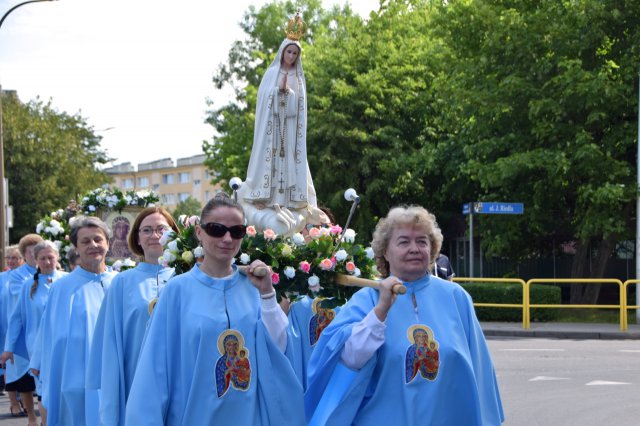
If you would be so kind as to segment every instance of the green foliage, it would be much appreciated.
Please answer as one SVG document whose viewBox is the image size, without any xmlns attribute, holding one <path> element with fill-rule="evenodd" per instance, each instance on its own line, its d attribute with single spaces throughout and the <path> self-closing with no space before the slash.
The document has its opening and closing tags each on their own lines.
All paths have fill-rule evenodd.
<svg viewBox="0 0 640 426">
<path fill-rule="evenodd" d="M 421 204 L 436 214 L 447 239 L 466 232 L 460 204 L 471 201 L 524 202 L 525 215 L 477 217 L 476 235 L 480 237 L 485 255 L 522 259 L 548 253 L 566 241 L 578 240 L 579 245 L 601 247 L 603 242 L 632 236 L 637 186 L 635 181 L 638 65 L 640 61 L 640 2 L 609 0 L 559 0 L 526 1 L 452 0 L 447 2 L 388 0 L 366 21 L 350 13 L 327 12 L 311 7 L 312 37 L 305 39 L 303 56 L 308 94 L 308 158 L 320 205 L 330 206 L 340 224 L 347 217 L 349 206 L 341 197 L 345 188 L 354 187 L 363 198 L 352 225 L 366 241 L 377 221 L 391 206 L 404 203 Z M 216 85 L 233 84 L 236 89 L 236 101 L 209 114 L 217 135 L 207 147 L 210 168 L 219 171 L 221 180 L 245 174 L 252 143 L 255 100 L 259 80 L 280 41 L 283 17 L 294 12 L 288 3 L 273 2 L 258 10 L 251 8 L 242 24 L 249 41 L 237 44 L 215 79 Z"/>
<path fill-rule="evenodd" d="M 9 202 L 14 208 L 14 226 L 10 234 L 11 241 L 16 242 L 23 235 L 34 231 L 34 225 L 43 217 L 62 206 L 66 206 L 71 199 L 77 199 L 79 194 L 108 182 L 109 177 L 97 169 L 97 165 L 104 164 L 109 160 L 106 154 L 100 147 L 101 137 L 96 135 L 83 117 L 57 111 L 49 102 L 45 103 L 38 99 L 23 105 L 15 95 L 9 95 L 2 93 L 5 165 L 5 174 L 9 181 Z"/>
<path fill-rule="evenodd" d="M 471 296 L 475 303 L 518 304 L 522 304 L 522 285 L 509 283 L 481 283 L 459 283 Z M 475 310 L 480 321 L 508 321 L 515 322 L 522 321 L 522 309 L 516 308 L 476 307 Z M 530 292 L 530 303 L 535 304 L 561 304 L 561 290 L 558 286 L 548 285 L 536 285 L 531 287 Z M 552 308 L 531 309 L 531 321 L 555 321 L 558 317 L 558 309 Z"/>
<path fill-rule="evenodd" d="M 176 207 L 172 213 L 173 218 L 177 221 L 182 215 L 191 216 L 199 216 L 202 210 L 202 206 L 200 202 L 193 197 L 189 196 L 185 200 L 178 203 Z"/>
</svg>

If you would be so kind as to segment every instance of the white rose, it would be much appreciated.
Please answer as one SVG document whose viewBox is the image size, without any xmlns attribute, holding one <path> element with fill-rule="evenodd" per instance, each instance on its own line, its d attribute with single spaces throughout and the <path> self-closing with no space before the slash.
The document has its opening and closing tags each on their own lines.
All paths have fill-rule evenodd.
<svg viewBox="0 0 640 426">
<path fill-rule="evenodd" d="M 200 246 L 199 246 L 195 248 L 194 252 L 194 256 L 198 258 L 203 257 L 204 255 L 204 251 L 202 247 Z"/>
<path fill-rule="evenodd" d="M 373 259 L 375 256 L 374 250 L 370 247 L 367 247 L 365 250 L 367 258 L 369 259 Z"/>
<path fill-rule="evenodd" d="M 112 268 L 117 271 L 120 271 L 123 265 L 123 262 L 121 260 L 117 260 L 117 261 L 113 263 Z"/>
<path fill-rule="evenodd" d="M 352 229 L 347 229 L 344 233 L 343 240 L 348 243 L 354 243 L 356 234 L 354 230 Z"/>
<path fill-rule="evenodd" d="M 305 240 L 303 235 L 300 233 L 295 233 L 292 237 L 292 242 L 298 246 L 303 245 L 305 244 Z"/>
<path fill-rule="evenodd" d="M 172 241 L 168 243 L 167 247 L 169 250 L 177 252 L 178 250 L 178 244 L 177 240 L 172 240 Z"/>
<path fill-rule="evenodd" d="M 347 258 L 348 254 L 345 249 L 342 249 L 337 252 L 336 251 L 335 257 L 337 261 L 341 262 L 345 260 Z"/>
<path fill-rule="evenodd" d="M 167 230 L 165 231 L 164 231 L 160 239 L 159 240 L 159 244 L 162 244 L 160 245 L 165 246 L 171 236 L 173 231 L 171 230 Z"/>
<path fill-rule="evenodd" d="M 44 227 L 44 223 L 43 222 L 39 222 L 36 227 L 36 233 L 40 234 L 42 231 Z"/>
<path fill-rule="evenodd" d="M 242 253 L 240 257 L 240 262 L 245 265 L 249 264 L 250 260 L 251 260 L 249 255 L 245 253 Z"/>
<path fill-rule="evenodd" d="M 89 211 L 94 212 L 96 209 L 96 207 L 92 205 L 89 205 L 88 208 Z"/>
<path fill-rule="evenodd" d="M 53 241 L 53 243 L 58 251 L 60 251 L 62 244 L 62 242 L 58 240 L 54 240 L 56 241 Z"/>
<path fill-rule="evenodd" d="M 165 261 L 169 263 L 174 261 L 176 260 L 176 256 L 169 250 L 165 250 L 163 253 L 163 257 Z"/>
<path fill-rule="evenodd" d="M 124 261 L 123 265 L 128 267 L 132 267 L 136 265 L 136 264 L 132 259 L 128 258 Z"/>
<path fill-rule="evenodd" d="M 360 269 L 356 267 L 353 274 L 356 278 L 357 277 L 361 276 L 361 271 Z"/>
<path fill-rule="evenodd" d="M 286 267 L 285 267 L 284 271 L 283 271 L 286 277 L 290 279 L 293 279 L 295 276 L 295 270 L 293 267 L 289 266 L 288 266 Z"/>
<path fill-rule="evenodd" d="M 307 279 L 310 288 L 311 287 L 319 286 L 319 281 L 320 283 L 319 276 L 318 278 L 315 274 L 310 277 Z"/>
</svg>

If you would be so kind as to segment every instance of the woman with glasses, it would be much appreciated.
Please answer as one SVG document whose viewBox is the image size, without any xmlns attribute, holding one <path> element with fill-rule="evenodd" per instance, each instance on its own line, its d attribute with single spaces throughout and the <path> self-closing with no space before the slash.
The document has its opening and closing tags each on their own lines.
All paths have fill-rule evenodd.
<svg viewBox="0 0 640 426">
<path fill-rule="evenodd" d="M 87 387 L 91 389 L 100 389 L 100 424 L 109 425 L 123 425 L 125 417 L 125 405 L 131 387 L 142 342 L 150 314 L 149 306 L 151 301 L 158 297 L 160 290 L 173 274 L 173 268 L 164 267 L 158 264 L 158 258 L 163 254 L 163 246 L 159 243 L 164 231 L 171 230 L 178 232 L 177 225 L 168 211 L 162 207 L 148 207 L 140 212 L 134 221 L 128 240 L 130 251 L 141 258 L 136 267 L 120 273 L 114 278 L 99 312 L 87 376 Z"/>
<path fill-rule="evenodd" d="M 218 194 L 204 206 L 196 233 L 204 252 L 203 262 L 184 274 L 172 278 L 162 293 L 154 310 L 143 346 L 126 408 L 126 425 L 184 425 L 233 423 L 239 425 L 304 424 L 302 389 L 285 354 L 289 343 L 288 320 L 278 305 L 270 273 L 258 277 L 256 267 L 267 267 L 261 261 L 254 261 L 243 276 L 232 262 L 239 249 L 246 230 L 244 212 L 227 194 Z"/>
</svg>

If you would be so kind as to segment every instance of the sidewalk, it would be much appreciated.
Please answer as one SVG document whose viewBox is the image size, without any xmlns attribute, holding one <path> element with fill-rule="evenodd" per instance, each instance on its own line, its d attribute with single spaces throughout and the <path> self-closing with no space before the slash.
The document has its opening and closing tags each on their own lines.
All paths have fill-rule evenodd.
<svg viewBox="0 0 640 426">
<path fill-rule="evenodd" d="M 640 340 L 640 325 L 636 324 L 628 324 L 628 331 L 620 331 L 619 324 L 575 323 L 531 323 L 531 329 L 522 329 L 522 322 L 480 322 L 485 336 L 508 337 L 534 337 L 568 339 L 589 339 L 620 340 L 629 339 Z"/>
</svg>

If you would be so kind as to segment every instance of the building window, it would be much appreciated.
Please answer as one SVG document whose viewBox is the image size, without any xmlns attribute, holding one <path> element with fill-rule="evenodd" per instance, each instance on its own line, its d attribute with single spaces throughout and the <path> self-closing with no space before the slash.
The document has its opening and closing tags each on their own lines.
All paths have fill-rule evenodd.
<svg viewBox="0 0 640 426">
<path fill-rule="evenodd" d="M 162 194 L 162 203 L 166 205 L 171 205 L 175 204 L 175 198 L 174 194 Z"/>
<path fill-rule="evenodd" d="M 165 184 L 173 184 L 174 182 L 174 175 L 172 174 L 163 174 L 162 177 L 162 183 Z"/>
<path fill-rule="evenodd" d="M 190 194 L 186 192 L 182 192 L 178 194 L 179 203 L 185 201 L 188 197 L 189 199 Z"/>
<path fill-rule="evenodd" d="M 134 182 L 133 178 L 124 178 L 122 182 L 122 187 L 125 189 L 130 189 L 134 187 Z"/>
<path fill-rule="evenodd" d="M 158 192 L 160 187 L 160 185 L 158 184 L 154 184 L 152 189 L 154 192 Z"/>
<path fill-rule="evenodd" d="M 194 187 L 199 188 L 201 184 L 201 180 L 199 179 L 195 179 L 194 182 Z"/>
<path fill-rule="evenodd" d="M 210 174 L 208 170 L 205 170 L 205 180 L 208 180 L 206 181 L 210 180 Z"/>
<path fill-rule="evenodd" d="M 179 183 L 183 184 L 191 182 L 190 181 L 190 173 L 188 172 L 180 172 L 179 175 Z"/>
<path fill-rule="evenodd" d="M 137 180 L 137 186 L 140 188 L 145 188 L 149 187 L 149 178 L 147 177 L 139 177 Z"/>
</svg>

